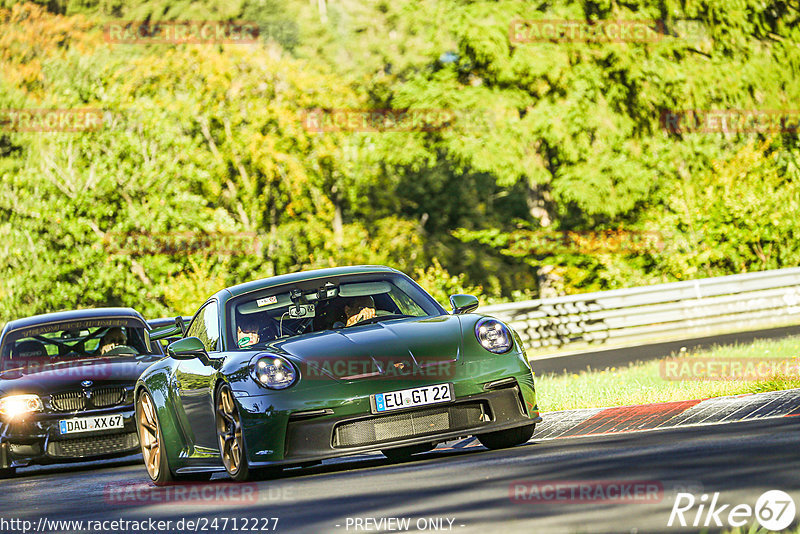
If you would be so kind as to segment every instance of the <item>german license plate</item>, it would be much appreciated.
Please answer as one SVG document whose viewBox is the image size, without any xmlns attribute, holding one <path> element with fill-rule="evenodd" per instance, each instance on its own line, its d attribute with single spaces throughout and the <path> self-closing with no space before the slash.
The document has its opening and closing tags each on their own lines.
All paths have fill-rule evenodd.
<svg viewBox="0 0 800 534">
<path fill-rule="evenodd" d="M 113 429 L 120 429 L 124 427 L 124 423 L 122 413 L 115 415 L 107 415 L 68 419 L 59 421 L 60 435 L 85 432 L 92 432 Z"/>
<path fill-rule="evenodd" d="M 381 413 L 401 409 L 451 401 L 454 399 L 453 388 L 451 383 L 432 385 L 390 392 L 371 395 L 371 407 L 373 413 Z"/>
</svg>

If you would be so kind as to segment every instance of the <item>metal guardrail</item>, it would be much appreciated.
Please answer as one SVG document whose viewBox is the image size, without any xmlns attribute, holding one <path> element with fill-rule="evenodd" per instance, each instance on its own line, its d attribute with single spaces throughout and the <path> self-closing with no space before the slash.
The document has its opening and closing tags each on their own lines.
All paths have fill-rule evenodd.
<svg viewBox="0 0 800 534">
<path fill-rule="evenodd" d="M 638 345 L 669 340 L 687 339 L 733 332 L 765 329 L 800 323 L 800 268 L 783 269 L 600 292 L 580 294 L 481 307 L 480 311 L 506 321 L 520 334 L 531 356 L 570 353 Z"/>
</svg>

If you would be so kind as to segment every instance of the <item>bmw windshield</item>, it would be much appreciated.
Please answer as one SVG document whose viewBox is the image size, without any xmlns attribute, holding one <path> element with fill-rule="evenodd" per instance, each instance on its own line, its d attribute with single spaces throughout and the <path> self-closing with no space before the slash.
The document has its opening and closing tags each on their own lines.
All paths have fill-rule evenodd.
<svg viewBox="0 0 800 534">
<path fill-rule="evenodd" d="M 120 355 L 135 355 L 158 354 L 157 349 L 150 342 L 141 323 L 122 319 L 94 319 L 61 323 L 38 325 L 11 332 L 6 336 L 0 351 L 3 371 L 22 366 L 28 366 L 35 362 L 39 364 L 46 364 L 50 362 L 109 357 Z"/>
</svg>

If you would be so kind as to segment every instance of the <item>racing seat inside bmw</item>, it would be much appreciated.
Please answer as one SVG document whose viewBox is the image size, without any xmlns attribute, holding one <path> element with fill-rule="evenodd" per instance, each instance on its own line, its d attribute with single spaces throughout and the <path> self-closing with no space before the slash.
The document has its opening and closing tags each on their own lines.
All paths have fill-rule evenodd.
<svg viewBox="0 0 800 534">
<path fill-rule="evenodd" d="M 15 345 L 12 351 L 11 359 L 14 360 L 47 358 L 48 354 L 43 343 L 36 340 L 25 340 Z"/>
</svg>

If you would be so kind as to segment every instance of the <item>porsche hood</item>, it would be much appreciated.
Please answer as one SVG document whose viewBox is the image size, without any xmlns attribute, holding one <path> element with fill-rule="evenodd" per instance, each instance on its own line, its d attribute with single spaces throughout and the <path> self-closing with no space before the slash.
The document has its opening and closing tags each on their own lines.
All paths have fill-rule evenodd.
<svg viewBox="0 0 800 534">
<path fill-rule="evenodd" d="M 416 374 L 434 374 L 440 369 L 450 368 L 459 358 L 462 342 L 461 322 L 457 316 L 439 316 L 409 319 L 398 319 L 314 334 L 296 339 L 283 340 L 273 345 L 273 351 L 288 358 L 298 365 L 306 378 L 327 377 L 343 381 L 392 376 L 405 377 Z"/>
</svg>

